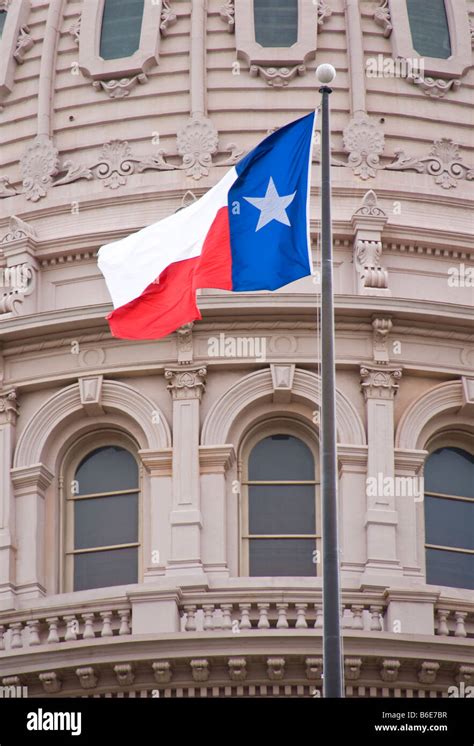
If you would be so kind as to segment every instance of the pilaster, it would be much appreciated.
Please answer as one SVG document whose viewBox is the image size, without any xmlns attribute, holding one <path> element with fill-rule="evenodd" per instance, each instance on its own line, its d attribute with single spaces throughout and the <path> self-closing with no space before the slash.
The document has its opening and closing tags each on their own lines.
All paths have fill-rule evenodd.
<svg viewBox="0 0 474 746">
<path fill-rule="evenodd" d="M 366 491 L 366 515 L 365 522 L 367 534 L 367 558 L 366 573 L 385 574 L 401 573 L 397 547 L 397 534 L 398 516 L 396 506 L 396 494 L 394 462 L 394 398 L 398 389 L 402 373 L 401 368 L 391 368 L 384 366 L 361 366 L 361 385 L 367 408 L 368 455 Z"/>
<path fill-rule="evenodd" d="M 14 389 L 0 391 L 0 607 L 7 607 L 11 605 L 13 599 L 15 579 L 15 509 L 13 493 L 10 475 L 15 439 L 15 430 L 18 413 L 18 406 L 16 393 Z"/>
<path fill-rule="evenodd" d="M 205 383 L 207 371 L 204 366 L 189 368 L 166 368 L 165 375 L 173 402 L 173 444 L 172 467 L 172 510 L 170 515 L 171 533 L 171 545 L 166 574 L 198 574 L 203 572 L 201 553 L 201 540 L 202 520 L 200 500 L 199 456 L 200 402 L 205 389 Z"/>
</svg>

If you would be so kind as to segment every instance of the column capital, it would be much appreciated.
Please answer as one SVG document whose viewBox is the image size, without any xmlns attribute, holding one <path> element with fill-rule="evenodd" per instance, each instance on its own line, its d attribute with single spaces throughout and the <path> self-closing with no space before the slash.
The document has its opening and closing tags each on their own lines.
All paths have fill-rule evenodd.
<svg viewBox="0 0 474 746">
<path fill-rule="evenodd" d="M 189 368 L 165 368 L 164 375 L 168 381 L 167 388 L 169 390 L 173 400 L 189 400 L 196 399 L 201 400 L 203 394 L 205 390 L 207 370 L 208 369 L 204 366 Z"/>
<path fill-rule="evenodd" d="M 360 372 L 361 380 L 361 386 L 365 399 L 378 399 L 393 400 L 396 393 L 399 387 L 399 382 L 402 376 L 402 368 L 389 368 L 385 366 L 375 367 L 377 366 L 361 366 Z"/>
<path fill-rule="evenodd" d="M 17 397 L 15 389 L 6 390 L 0 391 L 0 424 L 15 424 L 18 414 L 18 406 Z"/>
</svg>

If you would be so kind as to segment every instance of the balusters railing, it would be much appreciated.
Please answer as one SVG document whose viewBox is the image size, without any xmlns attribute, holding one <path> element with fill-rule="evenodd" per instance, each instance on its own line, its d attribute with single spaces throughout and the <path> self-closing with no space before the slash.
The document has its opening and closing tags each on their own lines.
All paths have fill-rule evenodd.
<svg viewBox="0 0 474 746">
<path fill-rule="evenodd" d="M 268 618 L 269 611 L 270 607 L 270 603 L 258 603 L 257 607 L 259 611 L 259 618 L 257 627 L 260 629 L 266 629 L 270 628 L 270 622 Z"/>
<path fill-rule="evenodd" d="M 252 627 L 250 619 L 250 615 L 251 603 L 245 603 L 243 604 L 239 604 L 240 614 L 240 619 L 239 628 L 244 630 L 247 629 L 251 629 Z"/>
<path fill-rule="evenodd" d="M 97 636 L 106 637 L 131 634 L 131 609 L 119 609 L 96 612 L 91 611 L 78 614 L 66 614 L 28 619 L 24 621 L 5 621 L 0 626 L 0 651 L 13 650 L 32 647 L 44 644 L 55 644 L 85 641 L 93 639 Z"/>
</svg>

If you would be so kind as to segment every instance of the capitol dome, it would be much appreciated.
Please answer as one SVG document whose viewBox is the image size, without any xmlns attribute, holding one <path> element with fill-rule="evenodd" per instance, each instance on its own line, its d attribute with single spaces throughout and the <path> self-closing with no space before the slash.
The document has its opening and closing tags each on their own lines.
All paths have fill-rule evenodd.
<svg viewBox="0 0 474 746">
<path fill-rule="evenodd" d="M 337 421 L 345 689 L 347 697 L 448 697 L 450 688 L 473 685 L 474 593 L 474 494 L 473 189 L 474 171 L 472 54 L 474 10 L 466 0 L 431 0 L 429 16 L 423 0 L 131 0 L 0 0 L 0 634 L 1 686 L 27 687 L 29 696 L 171 697 L 318 696 L 322 689 L 322 566 L 320 472 L 320 144 L 318 120 L 312 163 L 311 232 L 315 273 L 273 292 L 198 291 L 201 319 L 157 341 L 116 339 L 105 320 L 113 305 L 97 262 L 98 249 L 178 211 L 201 197 L 268 134 L 320 106 L 316 66 L 330 62 L 337 71 L 331 93 L 332 199 L 335 292 Z"/>
</svg>

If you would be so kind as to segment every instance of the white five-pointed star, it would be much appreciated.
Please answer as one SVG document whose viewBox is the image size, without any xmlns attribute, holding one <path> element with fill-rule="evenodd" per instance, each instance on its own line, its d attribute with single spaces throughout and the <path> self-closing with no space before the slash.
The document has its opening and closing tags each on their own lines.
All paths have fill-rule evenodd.
<svg viewBox="0 0 474 746">
<path fill-rule="evenodd" d="M 272 177 L 270 177 L 265 197 L 259 198 L 250 198 L 244 197 L 245 200 L 261 211 L 258 223 L 256 228 L 256 232 L 272 221 L 275 220 L 287 226 L 291 226 L 288 216 L 285 209 L 292 203 L 296 194 L 296 190 L 292 195 L 280 196 L 277 191 Z"/>
</svg>

